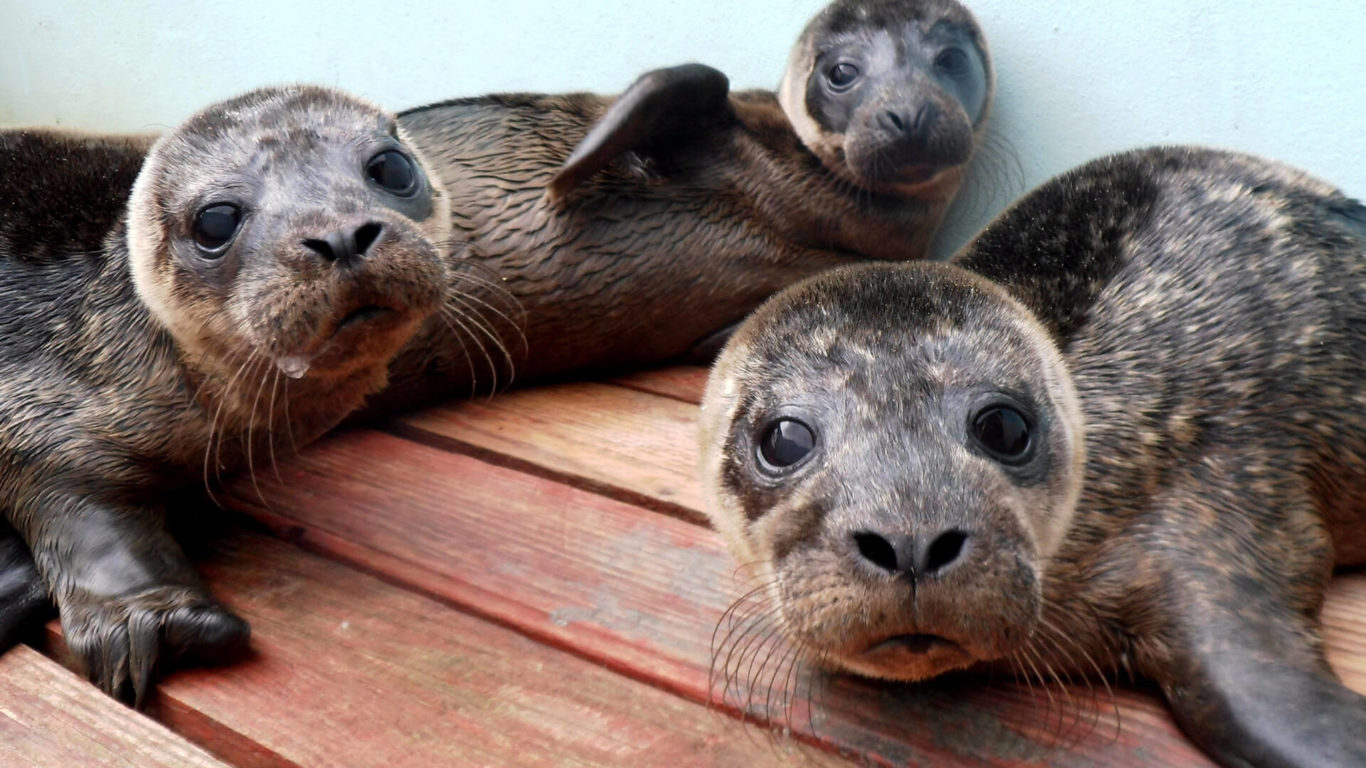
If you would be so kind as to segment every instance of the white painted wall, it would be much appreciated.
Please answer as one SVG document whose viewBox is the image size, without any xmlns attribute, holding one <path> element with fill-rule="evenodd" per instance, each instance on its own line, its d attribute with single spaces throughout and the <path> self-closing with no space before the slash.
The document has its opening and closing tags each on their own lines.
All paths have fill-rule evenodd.
<svg viewBox="0 0 1366 768">
<path fill-rule="evenodd" d="M 0 125 L 57 124 L 94 130 L 147 130 L 174 124 L 200 106 L 260 84 L 303 80 L 339 86 L 396 109 L 442 98 L 506 90 L 620 90 L 642 70 L 691 60 L 704 61 L 729 73 L 734 87 L 775 87 L 793 39 L 824 0 L 497 0 L 419 0 L 363 3 L 353 0 L 272 0 L 158 1 L 0 0 Z M 1096 0 L 972 0 L 994 52 L 999 82 L 991 146 L 981 156 L 940 247 L 955 246 L 1016 195 L 1051 175 L 1102 153 L 1147 143 L 1199 141 L 1285 159 L 1366 198 L 1366 3 L 1362 0 L 1153 0 L 1119 3 Z"/>
</svg>

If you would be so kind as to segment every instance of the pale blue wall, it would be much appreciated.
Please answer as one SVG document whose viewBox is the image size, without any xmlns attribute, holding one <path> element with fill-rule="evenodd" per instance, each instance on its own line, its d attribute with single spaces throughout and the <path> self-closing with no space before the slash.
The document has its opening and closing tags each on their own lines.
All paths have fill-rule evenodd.
<svg viewBox="0 0 1366 768">
<path fill-rule="evenodd" d="M 726 70 L 736 87 L 775 87 L 792 40 L 824 0 L 537 0 L 386 2 L 219 0 L 212 2 L 77 2 L 73 0 L 0 0 L 0 125 L 55 123 L 94 130 L 144 130 L 173 124 L 201 105 L 259 84 L 304 80 L 340 86 L 396 109 L 436 99 L 501 90 L 619 90 L 641 70 L 694 59 Z M 945 241 L 954 245 L 1025 188 L 1097 154 L 1151 142 L 1198 142 L 1238 148 L 1287 160 L 1366 198 L 1366 163 L 1361 160 L 1366 124 L 1366 0 L 1148 0 L 1141 2 L 978 0 L 972 4 L 994 49 L 1000 85 L 992 132 L 1014 151 L 995 145 L 981 156 Z"/>
</svg>

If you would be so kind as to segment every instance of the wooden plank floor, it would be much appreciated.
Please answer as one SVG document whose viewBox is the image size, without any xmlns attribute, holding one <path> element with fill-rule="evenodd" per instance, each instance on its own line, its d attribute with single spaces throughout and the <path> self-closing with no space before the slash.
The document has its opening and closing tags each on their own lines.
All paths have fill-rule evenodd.
<svg viewBox="0 0 1366 768">
<path fill-rule="evenodd" d="M 230 509 L 253 518 L 217 539 L 200 563 L 211 588 L 253 624 L 254 658 L 226 669 L 179 672 L 166 681 L 146 717 L 113 707 L 44 657 L 25 649 L 0 658 L 0 765 L 158 765 L 314 766 L 709 766 L 848 765 L 1021 766 L 1210 766 L 1180 734 L 1153 691 L 1136 687 L 1096 688 L 962 678 L 921 686 L 886 685 L 790 670 L 765 650 L 745 676 L 754 685 L 726 687 L 711 674 L 713 632 L 746 585 L 702 515 L 694 471 L 694 417 L 705 374 L 701 369 L 678 368 L 594 383 L 568 384 L 431 408 L 371 428 L 342 431 L 251 480 L 238 477 L 218 496 Z M 1366 692 L 1366 573 L 1337 578 L 1325 614 L 1331 660 L 1348 685 Z"/>
</svg>

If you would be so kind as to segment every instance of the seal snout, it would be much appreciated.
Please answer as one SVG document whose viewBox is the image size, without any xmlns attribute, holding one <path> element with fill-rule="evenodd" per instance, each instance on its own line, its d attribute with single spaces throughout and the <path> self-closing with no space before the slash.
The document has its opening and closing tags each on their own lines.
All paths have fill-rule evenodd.
<svg viewBox="0 0 1366 768">
<path fill-rule="evenodd" d="M 941 532 L 918 536 L 910 534 L 887 534 L 872 530 L 859 530 L 852 535 L 853 553 L 857 561 L 865 570 L 870 566 L 878 572 L 907 577 L 914 580 L 940 576 L 966 560 L 970 535 L 959 528 L 950 528 Z"/>
<path fill-rule="evenodd" d="M 384 227 L 382 223 L 371 221 L 354 228 L 344 227 L 317 238 L 307 238 L 302 241 L 302 245 L 327 263 L 342 267 L 354 265 L 366 256 L 368 252 L 384 234 Z"/>
<path fill-rule="evenodd" d="M 897 140 L 905 140 L 918 147 L 922 147 L 928 143 L 930 132 L 938 113 L 938 108 L 932 103 L 927 102 L 917 105 L 912 104 L 904 107 L 885 108 L 879 118 L 879 123 L 883 130 Z"/>
</svg>

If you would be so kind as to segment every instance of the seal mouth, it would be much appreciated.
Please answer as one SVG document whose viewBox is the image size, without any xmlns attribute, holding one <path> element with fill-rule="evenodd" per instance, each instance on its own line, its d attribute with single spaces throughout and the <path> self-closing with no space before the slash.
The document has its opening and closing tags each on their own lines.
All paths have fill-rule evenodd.
<svg viewBox="0 0 1366 768">
<path fill-rule="evenodd" d="M 913 655 L 924 655 L 936 650 L 956 650 L 961 652 L 962 648 L 958 644 L 939 635 L 916 633 L 895 635 L 875 643 L 866 650 L 864 654 L 906 653 Z"/>
<path fill-rule="evenodd" d="M 365 305 L 354 310 L 343 317 L 336 327 L 334 335 L 355 326 L 396 313 L 393 308 L 376 305 Z"/>
<path fill-rule="evenodd" d="M 932 181 L 945 169 L 941 166 L 933 165 L 918 164 L 899 168 L 896 173 L 895 181 L 902 184 L 913 185 L 923 184 Z"/>
</svg>

